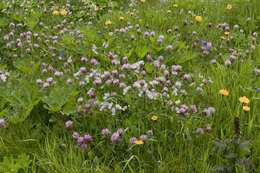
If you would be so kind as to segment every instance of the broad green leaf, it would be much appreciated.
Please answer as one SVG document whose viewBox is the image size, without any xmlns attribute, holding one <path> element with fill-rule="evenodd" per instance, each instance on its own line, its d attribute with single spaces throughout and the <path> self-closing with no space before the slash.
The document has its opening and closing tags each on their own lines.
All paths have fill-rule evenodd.
<svg viewBox="0 0 260 173">
<path fill-rule="evenodd" d="M 75 92 L 75 96 L 71 97 L 68 101 L 64 106 L 62 112 L 67 115 L 69 115 L 75 113 L 76 113 L 78 105 L 76 103 L 76 94 L 77 96 L 79 92 Z"/>
<path fill-rule="evenodd" d="M 51 91 L 49 95 L 42 98 L 42 101 L 47 104 L 45 107 L 47 109 L 51 111 L 56 112 L 61 110 L 63 105 L 65 105 L 71 97 L 75 95 L 78 92 L 75 92 L 73 86 L 63 85 L 59 85 L 55 87 L 51 90 Z"/>
<path fill-rule="evenodd" d="M 25 24 L 31 28 L 32 29 L 34 29 L 37 24 L 38 24 L 39 20 L 38 18 L 28 18 L 25 20 Z"/>
<path fill-rule="evenodd" d="M 20 80 L 22 81 L 17 81 L 15 84 L 14 82 L 9 86 L 1 86 L 0 89 L 0 95 L 7 103 L 8 107 L 4 110 L 1 112 L 1 116 L 5 116 L 6 117 L 13 123 L 18 123 L 24 121 L 30 114 L 35 105 L 39 104 L 40 98 L 38 95 L 38 88 L 33 86 L 30 82 L 25 79 Z"/>
<path fill-rule="evenodd" d="M 9 20 L 5 17 L 1 17 L 0 20 L 0 26 L 3 27 L 7 26 L 9 24 Z"/>
<path fill-rule="evenodd" d="M 193 59 L 196 57 L 196 54 L 191 52 L 187 52 L 186 50 L 186 52 L 177 58 L 176 62 L 177 64 L 181 64 Z"/>
<path fill-rule="evenodd" d="M 154 68 L 150 63 L 146 63 L 144 67 L 145 69 L 148 73 L 152 73 L 154 69 Z"/>
<path fill-rule="evenodd" d="M 17 59 L 14 61 L 13 62 L 14 67 L 16 67 L 16 68 L 24 73 L 32 74 L 33 73 L 37 70 L 40 64 L 40 62 L 37 63 L 32 66 L 31 65 L 31 60 L 28 58 L 20 58 L 22 59 Z"/>
</svg>

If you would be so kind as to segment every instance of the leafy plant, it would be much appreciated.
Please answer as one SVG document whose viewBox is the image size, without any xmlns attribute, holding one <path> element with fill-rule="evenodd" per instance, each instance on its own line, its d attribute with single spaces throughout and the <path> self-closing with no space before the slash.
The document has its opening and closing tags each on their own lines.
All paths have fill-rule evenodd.
<svg viewBox="0 0 260 173">
<path fill-rule="evenodd" d="M 6 156 L 4 157 L 2 162 L 0 162 L 0 172 L 9 173 L 17 173 L 21 171 L 21 170 L 26 171 L 28 169 L 31 162 L 30 158 L 29 156 L 25 154 L 21 154 L 16 158 L 13 157 L 15 156 Z"/>
<path fill-rule="evenodd" d="M 234 123 L 235 135 L 232 141 L 224 140 L 216 140 L 212 142 L 223 151 L 223 155 L 222 156 L 223 160 L 225 160 L 225 165 L 217 166 L 212 170 L 217 171 L 229 171 L 236 172 L 237 168 L 241 166 L 245 168 L 252 168 L 253 165 L 249 158 L 249 155 L 251 152 L 248 146 L 250 143 L 250 141 L 240 141 L 239 139 L 241 138 L 240 131 L 240 121 L 239 117 L 235 117 L 234 119 Z"/>
</svg>

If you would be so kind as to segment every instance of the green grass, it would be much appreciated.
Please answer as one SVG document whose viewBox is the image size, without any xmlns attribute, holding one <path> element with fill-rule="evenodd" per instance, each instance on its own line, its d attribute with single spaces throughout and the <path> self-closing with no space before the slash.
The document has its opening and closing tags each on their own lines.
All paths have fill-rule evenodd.
<svg viewBox="0 0 260 173">
<path fill-rule="evenodd" d="M 18 10 L 32 23 L 28 27 L 16 29 L 18 33 L 30 31 L 34 33 L 60 36 L 57 44 L 41 42 L 39 49 L 32 48 L 30 54 L 26 54 L 25 46 L 21 49 L 15 46 L 10 49 L 6 48 L 7 41 L 0 39 L 0 70 L 11 72 L 10 85 L 1 81 L 0 96 L 0 117 L 7 119 L 7 123 L 4 128 L 0 128 L 0 172 L 35 172 L 45 173 L 112 172 L 163 172 L 198 172 L 203 173 L 214 172 L 215 167 L 227 165 L 232 168 L 221 172 L 259 172 L 260 134 L 260 93 L 253 88 L 260 87 L 259 75 L 252 71 L 256 67 L 260 68 L 260 58 L 259 36 L 256 41 L 256 49 L 251 51 L 251 40 L 253 32 L 260 34 L 260 4 L 258 0 L 203 1 L 185 0 L 162 3 L 149 0 L 142 4 L 138 0 L 136 7 L 129 7 L 127 3 L 118 2 L 97 11 L 91 6 L 87 11 L 79 1 L 71 1 L 71 9 L 74 13 L 64 16 L 53 16 L 49 8 L 63 9 L 64 1 L 56 1 L 52 4 L 46 0 L 44 7 L 38 7 L 39 1 L 28 1 L 28 5 Z M 194 73 L 193 81 L 197 86 L 203 82 L 198 76 L 200 74 L 206 78 L 210 77 L 214 83 L 208 83 L 203 86 L 204 92 L 199 94 L 194 87 L 190 87 L 183 81 L 184 89 L 188 92 L 188 96 L 178 96 L 169 98 L 174 102 L 178 100 L 188 105 L 196 104 L 200 106 L 198 114 L 193 114 L 188 118 L 177 114 L 167 106 L 167 99 L 163 98 L 152 101 L 145 97 L 138 97 L 138 91 L 133 91 L 125 96 L 121 95 L 111 100 L 118 104 L 131 104 L 129 110 L 112 115 L 108 112 L 94 110 L 82 115 L 76 113 L 77 106 L 76 101 L 79 96 L 90 99 L 87 95 L 90 85 L 83 89 L 78 87 L 78 82 L 66 88 L 66 80 L 73 77 L 82 65 L 80 58 L 84 56 L 89 59 L 96 58 L 99 62 L 97 68 L 99 72 L 115 70 L 116 66 L 110 65 L 109 52 L 117 54 L 120 61 L 126 55 L 131 63 L 144 60 L 147 73 L 147 80 L 163 75 L 163 71 L 157 71 L 146 61 L 146 55 L 151 54 L 155 61 L 158 56 L 163 55 L 164 59 L 163 63 L 169 66 L 176 64 L 181 64 L 183 68 L 181 75 L 188 73 Z M 54 75 L 41 72 L 41 62 L 49 63 L 58 71 L 65 71 L 64 60 L 60 63 L 57 59 L 61 51 L 66 52 L 66 58 L 71 56 L 73 60 L 72 66 L 69 67 L 72 72 L 57 80 L 57 89 L 46 90 L 37 86 L 35 82 L 37 78 L 45 79 Z M 15 15 L 18 7 L 13 6 L 5 11 L 10 13 L 0 12 L 0 38 L 12 31 L 8 23 L 26 23 L 25 19 L 18 19 Z M 73 132 L 66 130 L 64 123 L 68 120 L 73 120 L 74 130 L 83 134 L 88 133 L 93 136 L 94 142 L 88 145 L 87 149 L 81 149 L 71 137 Z M 242 151 L 238 145 L 227 143 L 235 138 L 234 117 L 239 117 L 241 135 L 238 142 L 249 141 L 248 148 L 251 152 Z M 101 134 L 102 128 L 109 128 L 113 133 L 118 128 L 124 128 L 124 133 L 119 143 L 110 143 L 110 137 L 104 138 Z M 143 146 L 129 145 L 129 138 L 133 136 L 137 137 L 145 133 L 149 128 L 153 130 L 154 135 L 147 140 Z M 217 24 L 229 23 L 230 35 L 235 39 L 229 44 L 219 38 L 224 35 L 223 29 L 216 29 Z M 64 35 L 59 34 L 60 30 L 51 28 L 65 20 L 75 23 L 66 29 L 70 31 Z M 96 96 L 100 103 L 105 92 L 122 92 L 120 88 L 106 87 L 102 89 L 97 87 Z M 128 21 L 134 27 L 139 23 L 142 34 L 138 34 L 135 28 L 126 33 L 115 33 L 114 29 L 119 29 L 127 26 Z M 250 112 L 244 112 L 238 99 L 243 96 L 250 98 Z M 223 65 L 232 53 L 228 48 L 232 48 L 238 51 L 237 60 L 229 66 Z M 203 41 L 212 42 L 213 48 L 209 54 L 203 54 L 200 49 Z M 142 79 L 141 75 L 129 72 L 125 84 Z M 197 128 L 203 128 L 209 124 L 212 128 L 212 132 L 201 135 L 196 133 Z M 203 108 L 214 107 L 216 111 L 214 115 L 207 117 L 202 113 Z M 80 30 L 83 37 L 78 44 L 76 35 L 69 35 L 75 29 Z M 224 151 L 213 143 L 217 140 L 231 148 Z M 32 20 L 27 9 L 31 9 L 41 13 Z M 38 20 L 44 22 L 48 29 L 37 25 L 32 27 L 34 20 Z M 147 39 L 143 36 L 146 31 L 154 31 L 156 36 Z M 229 91 L 229 96 L 223 96 L 218 93 L 221 88 Z M 56 47 L 56 58 L 51 58 L 53 52 L 48 49 L 52 46 Z M 157 43 L 158 36 L 163 34 L 165 38 L 161 44 Z M 201 23 L 195 21 L 195 15 L 200 15 L 203 19 Z M 160 117 L 156 123 L 151 120 L 152 114 Z M 9 163 L 14 170 L 3 166 L 7 158 Z M 8 55 L 16 53 L 20 59 L 8 58 Z M 39 65 L 34 69 L 29 65 L 32 60 Z M 95 11 L 96 17 L 91 20 L 93 24 L 89 26 L 90 17 Z M 200 40 L 197 47 L 193 47 L 197 35 Z M 164 50 L 167 45 L 173 45 L 173 51 Z M 8 1 L 2 1 L 0 5 L 0 9 L 4 8 Z M 98 47 L 96 55 L 92 50 L 93 44 Z M 231 153 L 237 155 L 233 158 L 224 157 Z M 107 3 L 99 2 L 93 1 L 100 7 Z M 226 10 L 227 4 L 232 4 L 232 10 Z M 105 25 L 106 20 L 112 20 L 112 25 Z M 211 64 L 210 59 L 217 59 L 217 64 Z M 136 42 L 130 39 L 131 34 L 135 36 Z M 172 34 L 167 34 L 167 29 L 172 29 Z M 38 43 L 36 38 L 32 38 L 32 43 Z M 108 48 L 103 47 L 104 42 L 108 43 Z M 84 18 L 83 22 L 77 22 L 79 18 Z M 246 34 L 240 34 L 240 29 L 244 30 Z M 235 23 L 239 25 L 239 29 L 234 28 Z M 179 27 L 179 31 L 174 31 L 175 26 Z M 108 32 L 114 32 L 113 36 L 109 36 Z M 118 20 L 120 16 L 124 17 L 123 21 Z M 197 32 L 196 36 L 191 35 L 193 31 Z M 174 3 L 178 4 L 178 8 L 173 7 Z M 176 77 L 175 82 L 183 79 Z M 45 7 L 48 13 L 42 13 Z M 188 25 L 182 24 L 187 19 Z M 17 34 L 14 40 L 21 37 Z M 108 13 L 108 9 L 112 9 L 112 13 Z M 252 18 L 250 22 L 246 22 L 248 18 Z M 133 17 L 128 12 L 134 12 Z M 250 50 L 249 55 L 244 52 Z M 218 53 L 224 54 L 221 58 Z M 93 67 L 88 65 L 87 70 Z M 212 27 L 207 27 L 210 22 Z M 178 39 L 177 33 L 181 35 Z M 171 13 L 166 12 L 171 9 Z"/>
</svg>

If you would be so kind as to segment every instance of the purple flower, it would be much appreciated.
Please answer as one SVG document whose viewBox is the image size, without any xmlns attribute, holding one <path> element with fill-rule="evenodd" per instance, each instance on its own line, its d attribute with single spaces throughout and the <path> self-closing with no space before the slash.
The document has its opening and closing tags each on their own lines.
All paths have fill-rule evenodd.
<svg viewBox="0 0 260 173">
<path fill-rule="evenodd" d="M 208 109 L 204 109 L 202 113 L 208 117 L 211 115 L 211 111 Z"/>
<path fill-rule="evenodd" d="M 91 135 L 87 134 L 84 136 L 84 142 L 91 143 L 89 142 L 93 142 L 93 137 Z"/>
<path fill-rule="evenodd" d="M 169 45 L 165 48 L 169 51 L 171 51 L 173 49 L 172 45 Z"/>
<path fill-rule="evenodd" d="M 36 82 L 38 84 L 42 84 L 43 82 L 41 79 L 37 79 Z"/>
<path fill-rule="evenodd" d="M 49 86 L 49 83 L 43 83 L 43 87 L 45 88 L 49 88 L 50 84 Z"/>
<path fill-rule="evenodd" d="M 173 71 L 180 72 L 182 71 L 182 66 L 178 65 L 173 65 L 172 68 Z"/>
<path fill-rule="evenodd" d="M 85 73 L 86 71 L 86 67 L 81 67 L 80 70 L 81 73 Z"/>
<path fill-rule="evenodd" d="M 85 106 L 86 110 L 89 110 L 91 106 L 90 104 L 86 103 Z"/>
<path fill-rule="evenodd" d="M 84 99 L 81 97 L 77 99 L 77 103 L 80 104 L 82 104 Z"/>
<path fill-rule="evenodd" d="M 72 130 L 73 126 L 73 122 L 70 120 L 66 122 L 65 125 L 68 130 Z"/>
<path fill-rule="evenodd" d="M 118 133 L 116 132 L 112 134 L 111 139 L 112 142 L 118 142 L 120 139 L 120 137 Z"/>
<path fill-rule="evenodd" d="M 116 133 L 118 133 L 119 136 L 122 136 L 123 134 L 123 129 L 119 128 L 121 129 L 118 129 Z"/>
<path fill-rule="evenodd" d="M 146 57 L 148 59 L 146 60 L 150 62 L 151 60 L 152 62 L 152 56 L 148 54 Z"/>
<path fill-rule="evenodd" d="M 144 35 L 146 38 L 149 37 L 150 33 L 149 35 L 149 32 L 145 32 Z"/>
<path fill-rule="evenodd" d="M 97 108 L 98 108 L 99 104 L 98 106 L 98 101 L 95 100 L 93 103 L 94 107 Z"/>
<path fill-rule="evenodd" d="M 78 132 L 74 132 L 72 136 L 73 139 L 78 139 L 80 137 Z"/>
<path fill-rule="evenodd" d="M 85 149 L 87 148 L 87 144 L 82 144 L 81 143 L 80 148 Z"/>
<path fill-rule="evenodd" d="M 4 41 L 9 40 L 9 35 L 5 35 L 3 38 L 3 40 L 6 40 Z"/>
<path fill-rule="evenodd" d="M 210 49 L 212 48 L 212 43 L 210 42 L 207 43 L 207 48 Z"/>
<path fill-rule="evenodd" d="M 91 60 L 91 64 L 95 66 L 98 64 L 97 60 L 93 58 Z"/>
<path fill-rule="evenodd" d="M 84 142 L 84 138 L 82 137 L 78 137 L 77 141 L 78 145 L 82 144 Z"/>
<path fill-rule="evenodd" d="M 211 132 L 212 130 L 211 126 L 208 124 L 205 129 L 207 132 Z"/>
<path fill-rule="evenodd" d="M 82 87 L 86 84 L 85 83 L 84 81 L 80 81 L 79 84 L 80 87 Z"/>
<path fill-rule="evenodd" d="M 231 65 L 231 61 L 229 59 L 225 61 L 225 65 L 227 66 Z"/>
<path fill-rule="evenodd" d="M 106 128 L 107 129 L 103 129 L 102 131 L 102 135 L 104 136 L 108 136 L 112 133 L 111 132 L 110 130 Z"/>
<path fill-rule="evenodd" d="M 0 128 L 3 128 L 5 125 L 5 119 L 0 119 Z"/>
<path fill-rule="evenodd" d="M 162 39 L 158 39 L 157 41 L 158 43 L 162 43 L 163 40 Z"/>
<path fill-rule="evenodd" d="M 192 77 L 191 74 L 184 74 L 183 79 L 185 81 L 189 81 L 191 78 Z"/>
<path fill-rule="evenodd" d="M 213 59 L 211 60 L 210 61 L 211 64 L 216 64 L 216 59 Z"/>
<path fill-rule="evenodd" d="M 196 133 L 200 134 L 204 134 L 204 130 L 201 128 L 197 128 Z"/>
<path fill-rule="evenodd" d="M 66 54 L 63 50 L 61 53 L 61 56 L 65 57 L 66 55 Z"/>
<path fill-rule="evenodd" d="M 140 137 L 140 141 L 141 139 L 144 143 L 147 139 L 147 135 L 141 135 Z"/>
<path fill-rule="evenodd" d="M 193 113 L 197 113 L 197 110 L 196 105 L 191 105 L 190 107 Z"/>
<path fill-rule="evenodd" d="M 67 82 L 67 84 L 72 84 L 72 79 L 68 79 Z"/>
<path fill-rule="evenodd" d="M 131 35 L 131 40 L 135 40 L 136 39 L 134 35 Z"/>
<path fill-rule="evenodd" d="M 137 139 L 136 137 L 132 137 L 131 139 L 130 137 L 130 144 L 134 144 Z"/>
<path fill-rule="evenodd" d="M 214 107 L 209 107 L 208 109 L 211 114 L 214 114 L 216 110 L 215 109 Z"/>
<path fill-rule="evenodd" d="M 147 133 L 148 136 L 153 136 L 153 131 L 152 130 L 148 130 Z"/>
</svg>

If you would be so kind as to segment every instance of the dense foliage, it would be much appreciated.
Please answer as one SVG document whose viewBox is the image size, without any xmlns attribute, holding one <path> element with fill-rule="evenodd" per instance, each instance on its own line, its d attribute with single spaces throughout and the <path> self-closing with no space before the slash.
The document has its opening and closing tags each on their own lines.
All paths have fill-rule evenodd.
<svg viewBox="0 0 260 173">
<path fill-rule="evenodd" d="M 32 1 L 18 1 L 2 0 L 0 4 L 0 115 L 0 172 L 165 172 L 259 172 L 259 132 L 260 56 L 259 40 L 260 18 L 260 4 L 257 0 L 217 1 L 156 1 L 148 0 L 114 1 L 110 0 Z"/>
</svg>

